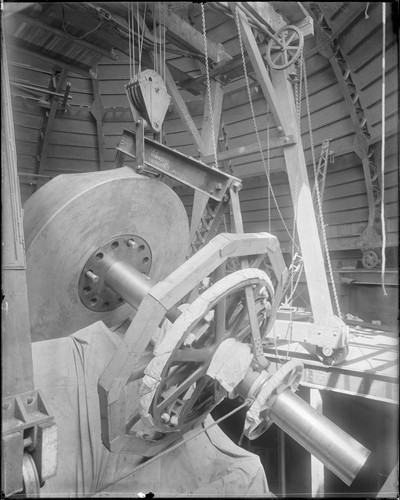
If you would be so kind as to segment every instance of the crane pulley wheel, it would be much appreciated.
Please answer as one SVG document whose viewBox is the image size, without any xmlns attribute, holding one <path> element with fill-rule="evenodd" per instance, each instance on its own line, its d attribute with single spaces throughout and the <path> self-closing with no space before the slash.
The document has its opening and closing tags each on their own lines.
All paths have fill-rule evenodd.
<svg viewBox="0 0 400 500">
<path fill-rule="evenodd" d="M 292 25 L 286 25 L 278 30 L 275 34 L 275 37 L 270 39 L 267 45 L 266 56 L 267 61 L 270 67 L 277 70 L 282 70 L 287 68 L 298 60 L 302 55 L 304 43 L 304 36 L 300 29 Z M 276 40 L 277 38 L 281 43 L 280 45 Z"/>
</svg>

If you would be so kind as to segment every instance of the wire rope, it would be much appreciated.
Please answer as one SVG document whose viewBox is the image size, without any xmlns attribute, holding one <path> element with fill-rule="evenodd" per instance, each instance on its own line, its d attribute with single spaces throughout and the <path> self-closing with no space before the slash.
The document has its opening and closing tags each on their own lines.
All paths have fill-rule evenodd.
<svg viewBox="0 0 400 500">
<path fill-rule="evenodd" d="M 263 150 L 256 120 L 254 108 L 252 100 L 250 88 L 249 79 L 246 66 L 243 43 L 240 26 L 239 17 L 239 10 L 236 6 L 235 13 L 235 18 L 238 34 L 243 66 L 244 74 L 249 102 L 250 107 L 252 116 L 253 124 L 259 148 L 260 155 L 266 175 L 269 189 L 278 213 L 285 229 L 291 241 L 292 241 L 292 236 L 290 232 L 284 219 L 280 209 L 274 192 L 272 187 L 270 178 L 268 175 L 268 171 Z M 300 253 L 300 249 L 295 242 L 295 245 Z"/>
<path fill-rule="evenodd" d="M 387 295 L 385 284 L 386 253 L 386 237 L 385 214 L 385 206 L 384 202 L 385 194 L 385 177 L 384 179 L 385 171 L 385 110 L 386 98 L 385 91 L 386 77 L 385 73 L 386 69 L 386 63 L 385 59 L 386 55 L 386 5 L 384 1 L 382 4 L 382 80 L 382 113 L 381 117 L 382 125 L 382 134 L 381 157 L 381 215 L 382 237 L 382 253 L 381 276 L 382 289 L 385 296 Z"/>
<path fill-rule="evenodd" d="M 206 426 L 200 429 L 196 432 L 187 438 L 181 441 L 143 463 L 134 468 L 133 470 L 108 484 L 104 487 L 96 491 L 95 495 L 102 491 L 104 491 L 112 486 L 125 479 L 131 476 L 148 465 L 168 454 L 190 441 L 231 416 L 239 411 L 243 408 L 250 405 L 252 400 L 246 398 L 246 401 L 237 407 L 233 410 L 217 420 L 212 422 Z M 90 497 L 94 495 L 86 495 Z"/>
</svg>

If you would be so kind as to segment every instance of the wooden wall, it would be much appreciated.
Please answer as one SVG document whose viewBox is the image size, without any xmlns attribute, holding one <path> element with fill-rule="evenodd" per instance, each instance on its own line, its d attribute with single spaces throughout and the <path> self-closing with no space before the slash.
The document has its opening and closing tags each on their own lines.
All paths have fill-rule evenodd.
<svg viewBox="0 0 400 500">
<path fill-rule="evenodd" d="M 335 154 L 335 162 L 329 165 L 323 206 L 330 250 L 357 249 L 357 239 L 367 225 L 368 209 L 364 176 L 360 159 L 353 153 L 354 129 L 338 83 L 327 59 L 318 53 L 314 38 L 307 38 L 305 45 L 307 83 L 310 105 L 313 141 L 317 163 L 323 139 L 331 138 L 331 149 Z M 57 114 L 50 141 L 44 175 L 52 177 L 64 173 L 95 171 L 99 169 L 98 141 L 95 121 L 89 110 L 94 97 L 91 78 L 68 73 L 66 80 L 71 82 L 71 98 L 66 112 Z M 369 3 L 368 20 L 362 11 L 340 36 L 340 44 L 348 59 L 352 74 L 359 91 L 379 160 L 381 128 L 381 53 L 380 4 Z M 387 222 L 388 245 L 397 245 L 398 231 L 398 149 L 396 131 L 397 122 L 398 64 L 396 57 L 397 50 L 388 11 L 386 58 L 386 96 L 387 102 L 386 125 L 387 136 L 385 167 L 385 210 Z M 113 168 L 116 144 L 124 128 L 131 128 L 132 118 L 123 86 L 129 81 L 129 62 L 127 56 L 118 52 L 119 61 L 103 59 L 98 64 L 99 89 L 105 110 L 103 121 L 106 168 Z M 259 154 L 255 153 L 220 165 L 226 169 L 232 168 L 233 174 L 245 179 L 240 195 L 245 231 L 268 231 L 267 191 L 264 165 Z M 43 121 L 43 109 L 35 103 L 13 96 L 13 104 L 22 200 L 27 199 L 35 189 L 35 179 L 25 175 L 36 171 L 38 138 Z M 219 141 L 220 151 L 257 142 L 243 76 L 239 71 L 237 80 L 225 88 L 222 119 L 227 142 Z M 276 198 L 287 227 L 292 231 L 293 213 L 282 150 L 271 150 L 270 160 L 271 178 Z M 52 69 L 46 61 L 16 53 L 9 54 L 10 66 L 10 77 L 47 87 Z M 164 124 L 164 140 L 167 145 L 195 157 L 199 154 L 176 111 L 171 107 Z M 208 36 L 212 39 L 223 42 L 227 51 L 234 55 L 240 54 L 235 24 L 231 21 L 223 23 L 221 14 L 207 15 Z M 268 126 L 271 139 L 278 135 L 260 89 L 252 82 L 251 93 L 261 140 L 266 140 Z M 303 84 L 301 116 L 302 138 L 311 184 L 313 179 L 312 156 L 305 95 Z M 290 240 L 273 201 L 271 200 L 271 231 L 278 236 L 285 251 L 290 251 Z M 183 92 L 190 112 L 201 133 L 204 104 L 201 97 Z M 201 74 L 198 63 L 191 58 L 172 56 L 168 60 L 189 76 Z M 334 11 L 331 21 L 340 27 L 358 6 L 347 4 L 344 8 Z M 191 213 L 192 192 L 179 186 L 176 190 Z M 199 14 L 194 15 L 196 28 L 201 29 Z"/>
</svg>

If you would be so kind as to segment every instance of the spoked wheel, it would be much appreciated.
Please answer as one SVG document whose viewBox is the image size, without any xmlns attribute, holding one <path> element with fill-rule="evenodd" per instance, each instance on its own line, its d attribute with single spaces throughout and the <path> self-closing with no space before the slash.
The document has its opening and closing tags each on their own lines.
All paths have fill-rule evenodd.
<svg viewBox="0 0 400 500">
<path fill-rule="evenodd" d="M 225 277 L 213 285 L 194 301 L 175 322 L 166 336 L 156 349 L 155 356 L 145 371 L 158 380 L 149 411 L 157 429 L 164 432 L 180 430 L 186 431 L 201 422 L 206 416 L 227 394 L 217 382 L 207 375 L 207 370 L 216 351 L 224 340 L 231 338 L 244 342 L 251 340 L 252 331 L 250 325 L 249 308 L 244 297 L 246 288 L 251 288 L 259 325 L 263 326 L 270 310 L 274 292 L 272 284 L 267 274 L 258 269 L 251 268 L 238 271 Z"/>
<path fill-rule="evenodd" d="M 275 34 L 275 38 L 279 39 L 282 45 L 278 44 L 277 41 L 271 38 L 267 46 L 266 56 L 269 66 L 273 68 L 273 69 L 282 70 L 293 64 L 298 60 L 302 53 L 304 42 L 304 38 L 300 29 L 292 25 L 281 27 Z"/>
<path fill-rule="evenodd" d="M 316 348 L 316 353 L 319 358 L 322 362 L 324 364 L 329 366 L 338 365 L 344 362 L 349 352 L 348 345 L 342 348 L 332 349 L 328 349 L 329 352 L 318 346 Z"/>
<path fill-rule="evenodd" d="M 371 250 L 367 250 L 363 253 L 362 258 L 362 264 L 365 269 L 374 269 L 380 262 L 379 256 L 378 255 L 375 251 Z"/>
</svg>

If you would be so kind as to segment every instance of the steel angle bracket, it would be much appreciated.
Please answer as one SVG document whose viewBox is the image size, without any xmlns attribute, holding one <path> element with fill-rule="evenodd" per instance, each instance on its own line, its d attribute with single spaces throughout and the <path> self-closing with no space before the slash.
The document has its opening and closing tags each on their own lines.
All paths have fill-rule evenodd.
<svg viewBox="0 0 400 500">
<path fill-rule="evenodd" d="M 220 233 L 165 279 L 152 287 L 141 303 L 136 314 L 115 354 L 99 379 L 98 388 L 100 405 L 102 438 L 103 444 L 112 452 L 129 452 L 136 453 L 147 446 L 147 453 L 152 453 L 151 448 L 156 446 L 159 451 L 165 439 L 171 441 L 171 436 L 157 441 L 145 441 L 131 431 L 134 424 L 139 421 L 139 411 L 131 416 L 127 414 L 126 388 L 128 384 L 143 377 L 145 368 L 152 356 L 149 346 L 154 333 L 168 311 L 179 303 L 200 281 L 226 262 L 229 257 L 252 257 L 253 262 L 257 262 L 260 256 L 268 255 L 278 282 L 276 300 L 280 302 L 279 295 L 287 279 L 287 271 L 277 238 L 269 233 L 257 233 L 235 234 Z"/>
<path fill-rule="evenodd" d="M 24 452 L 29 452 L 34 462 L 40 484 L 43 485 L 45 481 L 56 475 L 57 469 L 57 426 L 54 422 L 54 418 L 48 410 L 43 396 L 40 390 L 33 390 L 28 392 L 14 396 L 9 396 L 2 399 L 2 456 L 3 460 L 2 475 L 2 492 L 6 497 L 23 491 L 23 460 Z"/>
<path fill-rule="evenodd" d="M 186 155 L 178 151 L 145 137 L 144 142 L 144 161 L 145 165 L 188 186 L 205 194 L 218 202 L 222 201 L 228 190 L 235 183 L 241 184 L 241 180 L 217 169 L 211 167 L 200 161 Z M 134 159 L 137 159 L 136 135 L 133 131 L 124 130 L 116 149 L 120 153 Z"/>
</svg>

